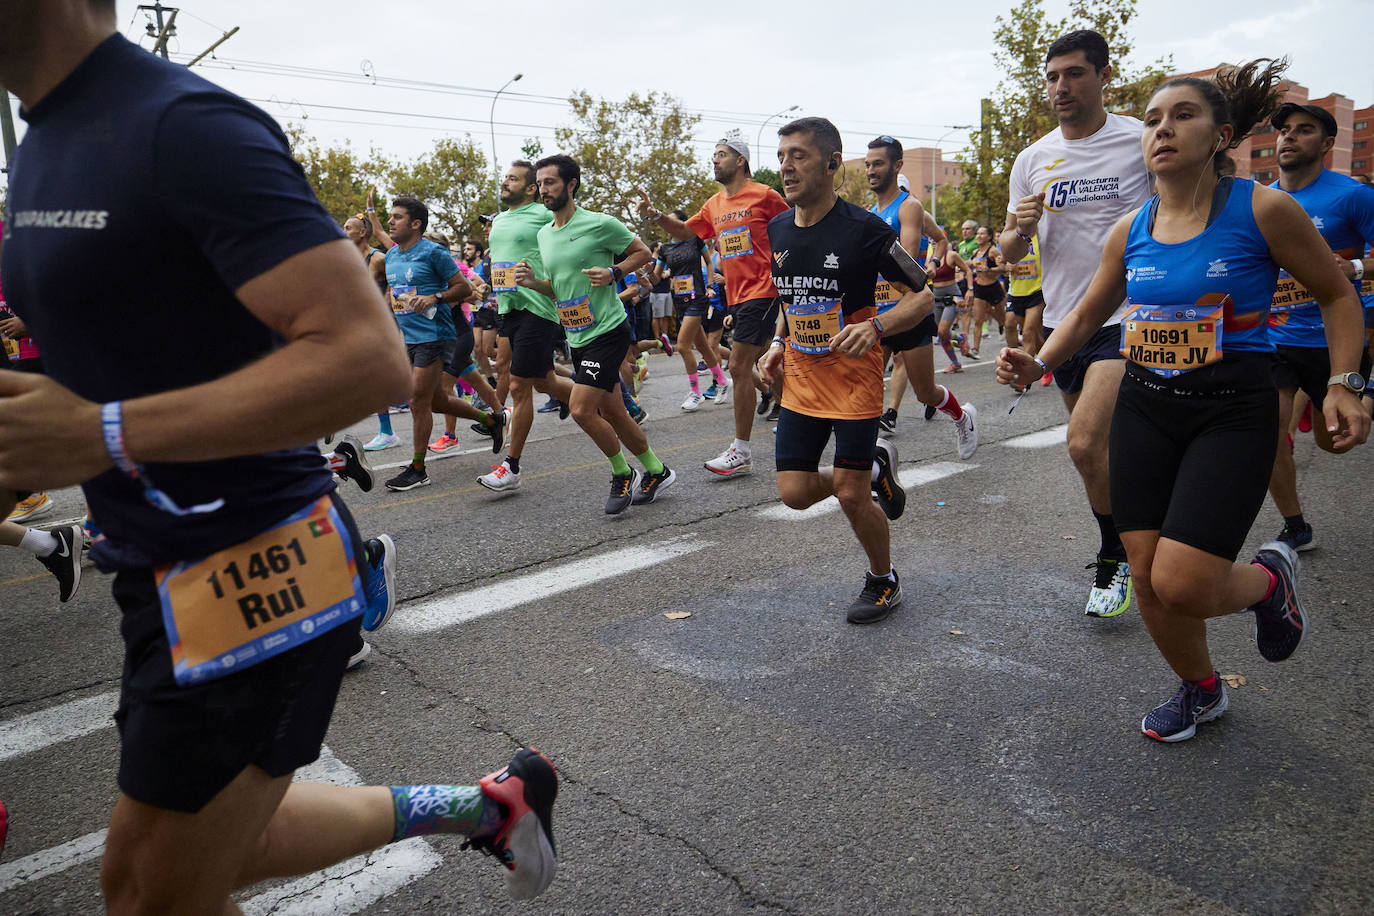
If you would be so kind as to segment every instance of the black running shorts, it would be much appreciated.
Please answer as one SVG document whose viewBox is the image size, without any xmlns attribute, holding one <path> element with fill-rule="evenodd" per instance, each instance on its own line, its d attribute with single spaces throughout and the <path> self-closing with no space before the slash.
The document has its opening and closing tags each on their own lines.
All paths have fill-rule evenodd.
<svg viewBox="0 0 1374 916">
<path fill-rule="evenodd" d="M 1167 380 L 1128 362 L 1111 423 L 1109 460 L 1113 519 L 1119 531 L 1158 530 L 1162 536 L 1234 562 L 1264 501 L 1274 460 L 1278 421 L 1278 398 L 1269 373 L 1268 354 L 1237 353 L 1226 356 L 1222 362 Z"/>
<path fill-rule="evenodd" d="M 894 352 L 902 352 L 930 345 L 933 339 L 938 333 L 938 324 L 933 313 L 913 327 L 890 335 L 883 335 L 882 344 Z"/>
<path fill-rule="evenodd" d="M 504 316 L 505 336 L 510 340 L 511 358 L 509 371 L 512 376 L 533 380 L 543 380 L 554 369 L 553 351 L 560 338 L 560 325 L 524 309 L 513 309 Z"/>
<path fill-rule="evenodd" d="M 1043 290 L 1036 290 L 1029 294 L 1022 296 L 1008 296 L 1008 309 L 1018 316 L 1024 317 L 1029 309 L 1044 306 Z"/>
<path fill-rule="evenodd" d="M 497 328 L 497 313 L 495 309 L 484 307 L 473 309 L 472 316 L 472 326 L 474 329 L 489 330 Z"/>
<path fill-rule="evenodd" d="M 779 414 L 775 443 L 775 463 L 777 472 L 788 471 L 817 472 L 820 459 L 833 433 L 835 441 L 834 467 L 855 470 L 871 470 L 879 430 L 877 417 L 866 419 L 833 419 L 813 417 L 782 408 Z"/>
<path fill-rule="evenodd" d="M 1324 347 L 1319 348 L 1278 345 L 1271 358 L 1271 370 L 1274 383 L 1279 390 L 1303 390 L 1317 409 L 1321 409 L 1331 374 L 1328 349 Z"/>
<path fill-rule="evenodd" d="M 474 331 L 463 318 L 460 312 L 455 311 L 454 319 L 457 330 L 457 338 L 454 344 L 453 353 L 446 358 L 445 373 L 456 378 L 461 378 L 476 368 L 473 358 L 473 354 L 476 344 Z"/>
<path fill-rule="evenodd" d="M 608 392 L 614 391 L 616 384 L 620 381 L 619 370 L 627 356 L 629 348 L 635 340 L 628 321 L 590 341 L 586 346 L 572 348 L 574 368 L 574 383 L 593 387 Z"/>
<path fill-rule="evenodd" d="M 731 332 L 733 341 L 759 346 L 764 346 L 770 343 L 776 332 L 777 321 L 781 300 L 774 298 L 759 298 L 745 301 L 730 307 L 730 312 L 733 317 Z"/>
<path fill-rule="evenodd" d="M 1005 290 L 1000 283 L 995 283 L 984 285 L 975 282 L 973 290 L 974 297 L 995 305 L 1001 302 L 1005 294 Z"/>
<path fill-rule="evenodd" d="M 703 319 L 703 330 L 709 335 L 723 330 L 724 320 L 728 312 L 728 307 L 718 301 L 713 304 L 708 301 L 706 313 Z M 771 344 L 771 335 L 769 340 Z"/>
<path fill-rule="evenodd" d="M 1123 359 L 1120 350 L 1121 330 L 1119 325 L 1113 324 L 1104 327 L 1094 334 L 1085 345 L 1054 371 L 1053 376 L 1058 387 L 1064 394 L 1075 394 L 1081 392 L 1088 367 L 1096 361 Z M 1052 333 L 1052 329 L 1045 329 L 1044 336 L 1047 342 Z"/>
<path fill-rule="evenodd" d="M 453 358 L 456 347 L 456 340 L 441 340 L 406 345 L 412 368 L 426 368 L 438 362 L 446 366 Z"/>
<path fill-rule="evenodd" d="M 121 790 L 136 801 L 166 810 L 193 813 L 200 810 L 247 766 L 256 765 L 273 777 L 283 776 L 318 759 L 347 662 L 358 646 L 361 618 L 339 625 L 304 644 L 231 675 L 193 686 L 178 686 L 173 675 L 171 656 L 152 569 L 121 571 L 114 580 L 113 595 L 121 610 L 125 656 L 119 705 L 115 717 L 121 737 L 118 783 Z M 355 556 L 362 557 L 363 546 L 349 511 L 337 496 L 332 497 L 352 540 Z M 360 562 L 357 568 L 366 588 L 367 564 Z"/>
</svg>

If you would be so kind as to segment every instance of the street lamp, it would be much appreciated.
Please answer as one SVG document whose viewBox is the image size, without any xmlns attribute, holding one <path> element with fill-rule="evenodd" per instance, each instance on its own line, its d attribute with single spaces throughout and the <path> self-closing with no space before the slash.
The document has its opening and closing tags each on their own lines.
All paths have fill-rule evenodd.
<svg viewBox="0 0 1374 916">
<path fill-rule="evenodd" d="M 799 109 L 801 105 L 795 104 L 778 112 L 766 119 L 761 124 L 756 136 L 755 151 L 756 155 L 760 154 L 761 136 L 763 128 L 772 120 L 786 114 Z"/>
<path fill-rule="evenodd" d="M 494 113 L 496 102 L 502 92 L 514 82 L 519 81 L 523 75 L 522 73 L 517 73 L 509 80 L 494 94 L 489 115 L 489 125 L 491 133 L 492 159 L 494 171 L 499 175 L 500 171 L 499 161 L 497 157 L 497 153 L 494 128 Z"/>
<path fill-rule="evenodd" d="M 938 191 L 939 183 L 932 167 L 932 185 L 926 186 L 931 193 L 931 219 L 938 224 L 937 213 Z M 972 129 L 972 125 L 955 125 L 938 139 L 936 143 L 937 151 L 942 141 L 952 133 L 958 130 Z"/>
</svg>

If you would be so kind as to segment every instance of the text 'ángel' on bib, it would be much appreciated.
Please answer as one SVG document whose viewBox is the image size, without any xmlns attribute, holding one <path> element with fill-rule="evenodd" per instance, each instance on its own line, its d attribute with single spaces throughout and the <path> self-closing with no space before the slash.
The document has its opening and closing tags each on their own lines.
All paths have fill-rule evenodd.
<svg viewBox="0 0 1374 916">
<path fill-rule="evenodd" d="M 1203 312 L 1193 307 L 1158 307 L 1141 305 L 1132 309 L 1122 320 L 1120 352 L 1126 359 L 1163 377 L 1170 378 L 1222 360 L 1224 306 Z"/>
<path fill-rule="evenodd" d="M 787 305 L 785 309 L 788 323 L 790 345 L 799 352 L 813 354 L 825 354 L 830 352 L 830 343 L 844 325 L 841 301 L 822 301 L 812 303 Z"/>
<path fill-rule="evenodd" d="M 694 291 L 694 279 L 692 275 L 676 275 L 672 277 L 671 284 L 671 290 L 673 294 L 681 296 L 691 296 Z"/>
<path fill-rule="evenodd" d="M 392 286 L 391 291 L 391 301 L 393 313 L 400 314 L 409 313 L 411 310 L 409 304 L 410 299 L 416 295 L 416 286 Z"/>
<path fill-rule="evenodd" d="M 595 324 L 595 318 L 591 310 L 589 296 L 583 296 L 558 302 L 556 307 L 561 325 L 567 330 L 582 331 L 589 330 Z"/>
<path fill-rule="evenodd" d="M 190 685 L 225 676 L 282 653 L 362 614 L 366 604 L 350 537 L 328 495 L 260 535 L 203 559 L 157 568 L 156 577 L 163 619 L 171 649 L 174 675 L 179 685 Z"/>
<path fill-rule="evenodd" d="M 875 304 L 880 315 L 894 307 L 900 299 L 900 296 L 892 285 L 879 275 L 875 285 L 874 294 Z"/>
<path fill-rule="evenodd" d="M 515 262 L 492 262 L 492 287 L 495 292 L 514 292 L 517 288 L 515 277 Z"/>
<path fill-rule="evenodd" d="M 739 226 L 719 233 L 718 240 L 721 256 L 727 259 L 750 254 L 753 250 L 751 237 L 747 226 Z"/>
</svg>

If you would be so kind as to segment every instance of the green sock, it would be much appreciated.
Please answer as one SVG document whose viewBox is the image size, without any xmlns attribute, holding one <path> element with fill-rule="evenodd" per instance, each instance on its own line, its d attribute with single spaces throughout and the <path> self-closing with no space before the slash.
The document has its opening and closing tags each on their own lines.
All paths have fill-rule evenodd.
<svg viewBox="0 0 1374 916">
<path fill-rule="evenodd" d="M 481 415 L 481 422 L 486 426 L 492 426 L 494 423 L 492 414 L 484 412 L 479 412 Z"/>
<path fill-rule="evenodd" d="M 636 456 L 637 459 L 648 473 L 652 475 L 662 473 L 664 465 L 651 448 Z"/>
<path fill-rule="evenodd" d="M 415 452 L 413 459 L 413 464 L 420 467 L 423 467 L 426 455 L 424 450 Z"/>
<path fill-rule="evenodd" d="M 615 455 L 608 457 L 614 474 L 618 476 L 626 476 L 630 474 L 631 470 L 622 450 Z"/>
</svg>

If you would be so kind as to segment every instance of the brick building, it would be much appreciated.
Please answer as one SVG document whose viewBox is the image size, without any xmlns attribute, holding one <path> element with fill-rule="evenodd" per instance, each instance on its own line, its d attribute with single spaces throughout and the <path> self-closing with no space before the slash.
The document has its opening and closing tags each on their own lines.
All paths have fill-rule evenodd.
<svg viewBox="0 0 1374 916">
<path fill-rule="evenodd" d="M 949 186 L 958 187 L 962 182 L 962 168 L 955 162 L 944 160 L 940 149 L 935 147 L 909 147 L 904 149 L 902 173 L 907 176 L 915 196 L 928 204 L 931 197 L 930 187 L 935 186 L 942 188 Z M 864 168 L 864 158 L 845 160 L 845 166 L 862 173 Z"/>
<path fill-rule="evenodd" d="M 1374 106 L 1356 109 L 1351 99 L 1336 92 L 1313 100 L 1307 87 L 1287 79 L 1283 84 L 1285 91 L 1285 100 L 1305 105 L 1313 104 L 1331 113 L 1338 127 L 1334 148 L 1326 155 L 1324 167 L 1346 175 L 1374 174 Z M 1277 136 L 1273 128 L 1265 124 L 1230 153 L 1236 163 L 1238 176 L 1266 183 L 1278 179 L 1278 167 L 1275 155 Z M 1223 64 L 1210 69 L 1177 75 L 1207 78 L 1214 74 Z"/>
</svg>

